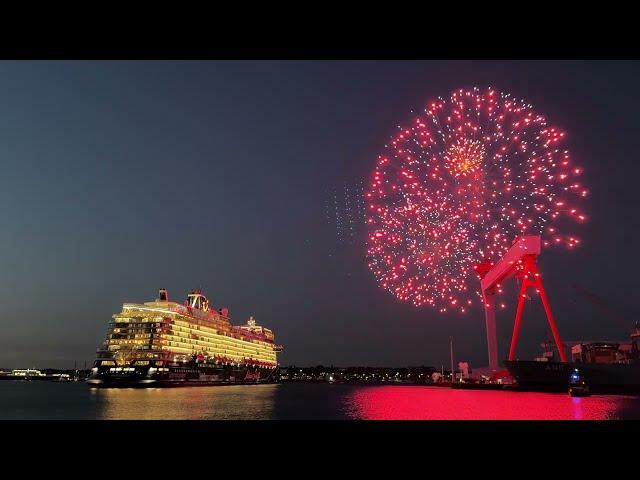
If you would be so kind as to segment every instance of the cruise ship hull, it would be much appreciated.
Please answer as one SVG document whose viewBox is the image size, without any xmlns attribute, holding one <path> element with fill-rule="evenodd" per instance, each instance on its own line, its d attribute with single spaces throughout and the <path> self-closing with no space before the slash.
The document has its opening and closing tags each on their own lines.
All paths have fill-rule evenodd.
<svg viewBox="0 0 640 480">
<path fill-rule="evenodd" d="M 269 383 L 273 383 L 275 369 L 254 369 L 242 366 L 233 368 L 197 366 L 197 367 L 168 368 L 169 371 L 160 373 L 149 368 L 132 368 L 133 371 L 110 371 L 110 369 L 101 369 L 93 372 L 87 382 L 91 387 L 102 388 L 152 388 L 227 385 Z"/>
<path fill-rule="evenodd" d="M 516 381 L 519 387 L 523 389 L 539 391 L 568 391 L 570 373 L 577 369 L 592 393 L 640 393 L 640 364 L 602 363 L 572 363 L 529 361 L 510 361 L 506 360 L 502 363 Z"/>
</svg>

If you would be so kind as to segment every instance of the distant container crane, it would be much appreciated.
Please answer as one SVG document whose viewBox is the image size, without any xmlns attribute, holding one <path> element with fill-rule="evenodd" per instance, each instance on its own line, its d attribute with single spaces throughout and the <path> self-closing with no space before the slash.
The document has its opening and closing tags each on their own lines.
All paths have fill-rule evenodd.
<svg viewBox="0 0 640 480">
<path fill-rule="evenodd" d="M 609 318 L 615 320 L 615 321 L 621 329 L 627 330 L 640 327 L 638 320 L 633 320 L 627 315 L 622 312 L 618 307 L 614 306 L 611 302 L 599 295 L 585 288 L 578 284 L 572 284 L 571 288 L 578 292 L 588 300 L 591 305 L 592 305 Z M 580 341 L 568 341 L 565 343 L 571 343 L 575 344 L 580 343 L 590 343 L 584 339 Z M 614 341 L 618 343 L 622 343 L 622 341 Z"/>
<path fill-rule="evenodd" d="M 578 284 L 572 284 L 571 287 L 572 288 L 584 296 L 589 302 L 603 313 L 616 320 L 621 326 L 624 325 L 627 329 L 632 324 L 631 319 L 620 311 L 617 307 L 613 306 L 610 302 L 599 295 L 586 289 Z"/>
</svg>

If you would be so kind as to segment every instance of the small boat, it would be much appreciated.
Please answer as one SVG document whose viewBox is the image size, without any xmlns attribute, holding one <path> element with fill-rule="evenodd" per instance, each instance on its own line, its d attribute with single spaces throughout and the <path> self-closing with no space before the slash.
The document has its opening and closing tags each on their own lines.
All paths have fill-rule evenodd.
<svg viewBox="0 0 640 480">
<path fill-rule="evenodd" d="M 575 397 L 583 397 L 590 396 L 590 391 L 589 387 L 582 376 L 576 367 L 570 375 L 569 383 L 569 387 L 568 392 L 570 396 Z"/>
</svg>

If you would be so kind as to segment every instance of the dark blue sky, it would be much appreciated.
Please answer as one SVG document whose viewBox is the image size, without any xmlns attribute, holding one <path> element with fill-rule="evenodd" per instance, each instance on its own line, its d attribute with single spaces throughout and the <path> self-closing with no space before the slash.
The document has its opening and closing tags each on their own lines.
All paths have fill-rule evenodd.
<svg viewBox="0 0 640 480">
<path fill-rule="evenodd" d="M 324 209 L 328 191 L 336 185 L 366 177 L 394 128 L 428 100 L 457 88 L 490 85 L 528 100 L 552 122 L 568 132 L 568 145 L 577 164 L 583 165 L 591 192 L 588 208 L 590 222 L 582 231 L 584 246 L 575 252 L 546 251 L 540 261 L 562 336 L 568 339 L 624 338 L 629 327 L 599 311 L 569 287 L 573 282 L 601 295 L 632 319 L 638 314 L 633 287 L 640 262 L 634 248 L 639 231 L 637 181 L 639 177 L 640 99 L 636 93 L 640 78 L 639 62 L 500 61 L 444 62 L 261 61 L 167 62 L 24 62 L 0 62 L 0 298 L 1 304 L 0 366 L 72 366 L 74 361 L 89 363 L 105 335 L 108 321 L 123 303 L 153 300 L 161 286 L 181 302 L 189 289 L 201 286 L 216 307 L 229 306 L 235 324 L 252 315 L 274 331 L 286 348 L 280 362 L 301 364 L 438 365 L 448 362 L 448 335 L 455 335 L 456 357 L 477 366 L 487 363 L 483 314 L 479 309 L 463 317 L 448 317 L 399 303 L 378 287 L 365 265 L 362 250 L 353 246 L 334 252 L 336 232 L 327 227 Z M 546 329 L 540 308 L 530 304 L 522 329 L 520 354 L 534 355 Z M 499 318 L 500 351 L 506 353 L 513 319 L 509 310 Z"/>
</svg>

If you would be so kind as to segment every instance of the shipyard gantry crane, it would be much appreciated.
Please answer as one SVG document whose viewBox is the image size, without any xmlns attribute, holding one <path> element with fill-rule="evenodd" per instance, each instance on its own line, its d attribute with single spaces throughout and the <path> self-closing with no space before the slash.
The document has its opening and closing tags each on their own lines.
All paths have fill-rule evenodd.
<svg viewBox="0 0 640 480">
<path fill-rule="evenodd" d="M 525 299 L 529 288 L 535 288 L 541 299 L 561 361 L 567 361 L 564 347 L 558 331 L 538 269 L 536 261 L 541 252 L 541 236 L 530 235 L 517 238 L 513 245 L 507 252 L 495 265 L 487 261 L 475 265 L 474 269 L 481 279 L 481 290 L 485 308 L 485 313 L 489 362 L 489 367 L 493 372 L 499 369 L 495 316 L 495 295 L 500 288 L 500 283 L 514 276 L 521 280 L 514 326 L 509 354 L 509 360 L 516 360 L 515 356 Z"/>
</svg>

